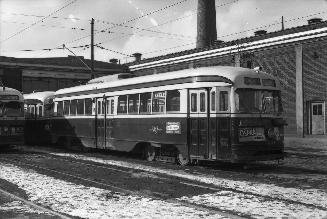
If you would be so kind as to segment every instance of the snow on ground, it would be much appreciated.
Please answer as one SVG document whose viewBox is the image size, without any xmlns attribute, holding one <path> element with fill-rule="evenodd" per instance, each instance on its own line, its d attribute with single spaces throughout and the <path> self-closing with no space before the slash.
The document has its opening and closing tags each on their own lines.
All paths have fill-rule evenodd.
<svg viewBox="0 0 327 219">
<path fill-rule="evenodd" d="M 274 198 L 279 198 L 287 200 L 295 201 L 307 204 L 311 204 L 319 207 L 327 208 L 327 194 L 325 191 L 316 189 L 303 189 L 291 188 L 283 187 L 272 184 L 268 184 L 244 181 L 232 180 L 216 177 L 218 176 L 208 175 L 198 174 L 198 175 L 187 173 L 181 170 L 180 171 L 176 170 L 163 169 L 140 164 L 130 163 L 123 161 L 107 160 L 99 158 L 92 157 L 88 157 L 81 155 L 72 154 L 66 153 L 51 153 L 54 155 L 74 158 L 82 160 L 95 162 L 110 165 L 145 171 L 153 173 L 166 174 L 164 175 L 179 177 L 185 179 L 213 185 L 220 187 L 238 190 L 236 191 L 247 192 L 259 195 L 263 195 Z"/>
<path fill-rule="evenodd" d="M 294 155 L 292 155 L 283 161 L 283 166 L 295 168 L 300 168 L 310 170 L 312 170 L 327 171 L 327 162 L 326 157 L 314 157 L 316 158 L 310 157 L 305 157 Z M 310 152 L 309 156 L 311 154 Z"/>
<path fill-rule="evenodd" d="M 266 174 L 262 174 L 262 176 L 272 177 L 277 178 L 283 179 L 300 180 L 306 180 L 312 182 L 319 181 L 323 181 L 327 182 L 327 177 L 326 175 L 314 174 L 293 174 L 275 173 L 268 173 Z"/>
<path fill-rule="evenodd" d="M 213 207 L 218 207 L 224 210 L 233 210 L 244 214 L 249 215 L 253 218 L 322 218 L 327 216 L 327 211 L 320 210 L 313 208 L 306 207 L 302 205 L 285 203 L 278 201 L 273 201 L 251 195 L 245 194 L 235 194 L 234 192 L 226 191 L 222 191 L 212 194 L 205 194 L 197 196 L 189 197 L 185 196 L 179 199 L 192 203 L 202 204 Z"/>
<path fill-rule="evenodd" d="M 0 206 L 0 212 L 14 212 L 20 214 L 29 214 L 27 213 L 34 214 L 43 214 L 51 215 L 49 212 L 41 211 L 31 207 L 32 206 L 27 205 L 23 202 L 19 201 L 11 201 L 13 202 L 8 202 L 1 205 Z"/>
<path fill-rule="evenodd" d="M 132 195 L 128 195 L 92 187 L 88 187 L 60 180 L 41 174 L 31 170 L 27 170 L 8 164 L 1 164 L 0 168 L 1 178 L 17 185 L 27 193 L 29 200 L 42 205 L 47 206 L 53 210 L 58 212 L 65 213 L 72 216 L 76 216 L 84 218 L 172 218 L 226 218 L 219 215 L 203 210 L 199 210 L 173 203 Z"/>
</svg>

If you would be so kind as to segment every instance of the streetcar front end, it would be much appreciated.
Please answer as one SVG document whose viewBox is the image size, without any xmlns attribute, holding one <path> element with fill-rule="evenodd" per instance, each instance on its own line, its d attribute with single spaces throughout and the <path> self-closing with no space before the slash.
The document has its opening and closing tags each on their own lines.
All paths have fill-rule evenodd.
<svg viewBox="0 0 327 219">
<path fill-rule="evenodd" d="M 0 92 L 0 146 L 15 145 L 24 144 L 24 107 L 23 98 L 22 94 L 18 91 L 14 89 L 8 88 L 2 88 Z"/>
<path fill-rule="evenodd" d="M 248 86 L 235 88 L 233 93 L 234 97 L 234 113 L 231 119 L 231 160 L 234 162 L 246 162 L 272 160 L 279 160 L 284 158 L 284 126 L 287 125 L 286 122 L 282 116 L 283 110 L 282 105 L 281 92 L 277 83 L 274 79 L 266 78 L 251 78 L 245 77 L 244 81 Z"/>
</svg>

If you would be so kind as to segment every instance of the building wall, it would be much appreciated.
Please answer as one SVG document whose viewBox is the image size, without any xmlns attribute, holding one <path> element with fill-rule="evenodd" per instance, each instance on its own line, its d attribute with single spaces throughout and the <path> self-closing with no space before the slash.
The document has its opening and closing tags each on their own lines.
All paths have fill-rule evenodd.
<svg viewBox="0 0 327 219">
<path fill-rule="evenodd" d="M 165 72 L 196 67 L 220 65 L 237 66 L 254 68 L 260 66 L 265 71 L 277 77 L 282 87 L 282 99 L 284 112 L 288 125 L 286 128 L 286 134 L 299 134 L 299 124 L 303 125 L 304 134 L 309 134 L 309 117 L 308 104 L 310 101 L 319 100 L 327 101 L 327 39 L 324 40 L 320 39 L 320 41 L 304 42 L 297 42 L 292 44 L 284 45 L 272 48 L 266 48 L 249 52 L 242 52 L 225 56 L 221 56 L 208 59 L 203 59 L 187 63 L 183 63 L 151 69 L 138 70 L 135 74 L 142 75 Z M 296 85 L 301 92 L 300 86 L 303 82 L 303 103 L 296 103 Z M 302 63 L 302 71 L 303 81 L 296 81 L 297 69 L 296 63 L 300 60 Z M 303 122 L 301 116 L 302 112 L 297 112 L 298 104 L 303 104 Z M 302 47 L 302 57 L 297 56 L 296 49 L 298 46 Z"/>
<path fill-rule="evenodd" d="M 55 91 L 59 89 L 75 86 L 82 84 L 80 83 L 84 83 L 88 80 L 68 79 L 52 78 L 36 77 L 23 77 L 23 92 L 26 93 L 31 93 L 34 91 Z"/>
<path fill-rule="evenodd" d="M 0 72 L 0 79 L 5 86 L 8 87 L 16 89 L 20 91 L 22 91 L 22 73 L 21 69 L 17 68 L 2 68 Z"/>
<path fill-rule="evenodd" d="M 304 99 L 305 106 L 304 111 L 304 116 L 305 114 L 304 122 L 306 129 L 306 133 L 310 133 L 309 126 L 309 113 L 310 113 L 309 109 L 311 101 L 327 101 L 327 39 L 318 41 L 303 45 L 303 77 Z M 325 119 L 327 114 L 325 109 Z M 327 123 L 325 125 L 327 128 Z"/>
<path fill-rule="evenodd" d="M 288 124 L 286 131 L 287 134 L 296 134 L 297 127 L 296 124 L 296 66 L 296 62 L 295 49 L 293 45 L 269 49 L 261 51 L 256 51 L 251 58 L 253 62 L 253 66 L 251 67 L 261 66 L 264 71 L 273 75 L 278 78 L 282 88 L 282 101 L 284 113 Z M 247 67 L 248 60 L 241 58 L 242 62 L 242 67 Z"/>
</svg>

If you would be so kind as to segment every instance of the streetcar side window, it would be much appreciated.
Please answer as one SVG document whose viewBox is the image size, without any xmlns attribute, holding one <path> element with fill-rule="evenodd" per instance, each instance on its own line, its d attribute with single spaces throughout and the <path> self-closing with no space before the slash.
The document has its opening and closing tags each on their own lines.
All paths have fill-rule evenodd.
<svg viewBox="0 0 327 219">
<path fill-rule="evenodd" d="M 114 99 L 111 99 L 110 102 L 111 114 L 114 114 Z"/>
<path fill-rule="evenodd" d="M 140 95 L 140 113 L 144 114 L 148 114 L 151 113 L 151 93 L 143 93 L 141 94 Z"/>
<path fill-rule="evenodd" d="M 200 95 L 200 112 L 205 112 L 206 110 L 206 100 L 205 96 L 206 96 L 204 92 L 201 92 Z"/>
<path fill-rule="evenodd" d="M 128 98 L 128 113 L 131 114 L 138 114 L 139 104 L 139 94 L 132 94 L 134 95 L 129 95 Z"/>
<path fill-rule="evenodd" d="M 216 109 L 216 92 L 214 91 L 212 92 L 211 93 L 211 111 L 215 111 Z"/>
<path fill-rule="evenodd" d="M 44 105 L 44 115 L 45 117 L 49 117 L 49 116 L 53 115 L 53 109 L 54 103 L 48 103 Z"/>
<path fill-rule="evenodd" d="M 71 100 L 70 107 L 70 115 L 72 116 L 76 116 L 77 108 L 77 100 Z"/>
<path fill-rule="evenodd" d="M 34 118 L 36 113 L 35 106 L 33 105 L 31 105 L 30 111 L 31 113 L 31 117 Z"/>
<path fill-rule="evenodd" d="M 108 98 L 110 99 L 106 99 L 106 108 L 107 112 L 106 113 L 110 115 L 113 115 L 114 113 L 114 99 L 112 98 Z"/>
<path fill-rule="evenodd" d="M 127 114 L 127 95 L 121 95 L 123 96 L 119 96 L 118 99 L 118 104 L 117 113 L 120 114 Z"/>
<path fill-rule="evenodd" d="M 81 99 L 77 100 L 77 114 L 80 115 L 84 115 L 84 99 Z"/>
<path fill-rule="evenodd" d="M 226 91 L 220 91 L 219 98 L 219 110 L 222 111 L 228 111 L 229 107 L 228 96 L 228 92 Z"/>
<path fill-rule="evenodd" d="M 110 107 L 110 100 L 108 99 L 104 100 L 106 101 L 106 112 L 107 116 L 109 114 L 111 114 Z"/>
<path fill-rule="evenodd" d="M 169 90 L 168 92 L 167 90 L 166 107 L 166 112 L 179 112 L 180 110 L 180 92 L 177 90 Z"/>
<path fill-rule="evenodd" d="M 91 98 L 87 98 L 86 100 L 85 98 L 85 115 L 92 115 L 92 99 Z"/>
<path fill-rule="evenodd" d="M 69 115 L 69 113 L 70 101 L 69 100 L 65 100 L 64 103 L 63 111 L 63 115 Z"/>
<path fill-rule="evenodd" d="M 103 110 L 102 111 L 103 107 L 102 104 L 103 106 L 103 101 L 99 99 L 97 101 L 97 114 L 100 115 L 104 113 L 102 112 Z"/>
<path fill-rule="evenodd" d="M 43 106 L 41 105 L 39 106 L 38 107 L 38 116 L 41 117 L 43 116 Z"/>
<path fill-rule="evenodd" d="M 162 91 L 158 92 L 153 92 L 152 107 L 152 112 L 159 113 L 164 113 L 165 109 L 166 96 L 166 92 Z"/>
<path fill-rule="evenodd" d="M 63 101 L 59 101 L 58 103 L 57 101 L 57 116 L 63 116 Z"/>
<path fill-rule="evenodd" d="M 197 94 L 195 93 L 191 93 L 191 112 L 197 112 Z"/>
</svg>

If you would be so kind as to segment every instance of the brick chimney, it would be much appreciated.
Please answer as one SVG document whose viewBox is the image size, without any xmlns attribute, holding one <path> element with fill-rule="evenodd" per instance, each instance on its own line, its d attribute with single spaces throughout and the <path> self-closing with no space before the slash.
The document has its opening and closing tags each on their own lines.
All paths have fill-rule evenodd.
<svg viewBox="0 0 327 219">
<path fill-rule="evenodd" d="M 134 56 L 135 60 L 135 62 L 140 62 L 142 57 L 142 54 L 140 53 L 133 53 L 135 54 L 131 54 Z"/>
<path fill-rule="evenodd" d="M 213 44 L 217 39 L 216 19 L 215 0 L 198 0 L 198 4 L 197 23 L 197 37 L 196 48 L 201 48 L 209 46 Z"/>
</svg>

